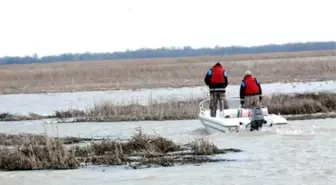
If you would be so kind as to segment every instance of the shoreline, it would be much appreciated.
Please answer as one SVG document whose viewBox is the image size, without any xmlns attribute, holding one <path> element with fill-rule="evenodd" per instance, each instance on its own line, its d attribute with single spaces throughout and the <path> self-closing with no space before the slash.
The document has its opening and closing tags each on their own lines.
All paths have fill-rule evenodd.
<svg viewBox="0 0 336 185">
<path fill-rule="evenodd" d="M 52 116 L 44 116 L 46 117 L 40 116 L 44 118 L 36 119 L 32 118 L 22 119 L 10 119 L 6 120 L 0 119 L 0 122 L 14 122 L 27 121 L 31 121 L 55 119 L 56 123 L 64 124 L 71 123 L 86 123 L 90 122 L 95 123 L 104 123 L 108 122 L 112 123 L 125 122 L 131 122 L 152 121 L 169 121 L 190 120 L 196 120 L 199 118 L 191 119 L 187 119 L 189 118 L 183 119 L 175 119 L 155 120 L 115 120 L 107 118 L 108 119 L 101 118 L 97 119 L 78 117 L 62 119 Z M 332 118 L 336 118 L 336 111 L 334 112 L 317 113 L 311 114 L 300 114 L 294 115 L 296 114 L 290 115 L 280 115 L 282 116 L 289 121 L 304 120 L 325 119 Z M 27 118 L 24 115 L 23 118 Z"/>
<path fill-rule="evenodd" d="M 96 122 L 106 122 L 116 123 L 119 122 L 131 122 L 150 121 L 170 121 L 189 120 L 196 120 L 199 118 L 191 119 L 175 119 L 155 120 L 116 120 L 106 119 L 102 118 L 98 120 L 97 119 L 83 118 L 70 118 L 67 120 L 60 120 L 56 122 L 59 123 L 65 123 L 63 124 L 72 123 L 77 123 Z M 289 121 L 302 120 L 322 119 L 332 118 L 336 118 L 336 111 L 335 112 L 317 113 L 311 114 L 307 114 L 287 115 L 280 115 L 282 116 Z"/>
<path fill-rule="evenodd" d="M 172 101 L 185 101 L 191 98 L 208 98 L 209 96 L 208 88 L 205 86 L 196 87 L 170 88 L 171 89 L 164 88 L 133 91 L 107 91 L 85 92 L 63 93 L 36 94 L 0 95 L 0 101 L 2 105 L 0 108 L 0 113 L 7 113 L 25 115 L 29 115 L 29 113 L 34 113 L 40 115 L 46 116 L 55 114 L 55 111 L 65 111 L 70 109 L 85 110 L 92 108 L 94 104 L 98 104 L 106 101 L 118 105 L 134 104 L 149 105 L 153 100 L 162 103 Z M 277 83 L 263 85 L 263 95 L 271 95 L 277 93 L 285 93 L 326 92 L 336 92 L 336 81 L 324 81 L 322 82 L 313 82 L 285 84 Z M 229 101 L 236 101 L 239 91 L 239 86 L 228 85 L 226 95 Z"/>
<path fill-rule="evenodd" d="M 205 85 L 190 85 L 183 84 L 179 85 L 175 85 L 169 86 L 170 85 L 165 86 L 165 85 L 159 87 L 155 86 L 151 87 L 147 86 L 143 88 L 99 88 L 87 89 L 75 90 L 77 89 L 69 90 L 43 90 L 29 91 L 25 91 L 15 92 L 17 91 L 9 92 L 0 92 L 0 96 L 13 95 L 36 95 L 51 94 L 74 93 L 107 92 L 132 92 L 143 91 L 154 90 L 152 91 L 171 89 L 193 88 L 209 88 Z M 271 81 L 267 81 L 261 85 L 282 84 L 289 84 L 293 85 L 302 83 L 303 84 L 311 83 L 328 82 L 332 82 L 336 81 L 335 77 L 331 78 L 314 79 L 304 79 L 306 80 L 301 79 L 295 80 L 296 79 L 289 81 L 290 80 Z M 236 86 L 241 84 L 239 83 L 233 82 L 228 85 L 229 86 Z"/>
<path fill-rule="evenodd" d="M 57 119 L 57 123 L 84 122 L 110 122 L 133 121 L 143 121 L 186 120 L 197 119 L 199 112 L 199 103 L 205 98 L 193 98 L 183 101 L 172 100 L 168 102 L 160 103 L 161 102 L 151 100 L 149 105 L 131 104 L 116 104 L 106 101 L 99 104 L 95 104 L 92 108 L 85 111 L 81 110 L 72 109 L 61 111 L 57 111 L 51 115 L 44 116 L 32 113 L 28 116 L 11 114 L 12 113 L 0 113 L 0 121 L 25 121 L 32 120 Z M 268 108 L 269 114 L 280 114 L 289 120 L 299 120 L 325 118 L 334 118 L 336 111 L 336 93 L 330 92 L 321 92 L 317 93 L 304 93 L 274 94 L 263 96 L 262 104 Z"/>
</svg>

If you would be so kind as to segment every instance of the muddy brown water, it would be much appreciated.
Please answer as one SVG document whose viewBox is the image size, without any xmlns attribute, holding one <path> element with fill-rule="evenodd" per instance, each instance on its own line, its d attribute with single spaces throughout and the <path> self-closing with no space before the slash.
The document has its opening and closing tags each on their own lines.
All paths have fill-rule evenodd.
<svg viewBox="0 0 336 185">
<path fill-rule="evenodd" d="M 245 151 L 241 153 L 231 153 L 224 156 L 229 159 L 234 159 L 238 161 L 205 164 L 199 165 L 190 165 L 170 167 L 160 167 L 136 170 L 118 167 L 91 166 L 74 170 L 55 171 L 51 170 L 45 171 L 30 171 L 0 172 L 0 185 L 22 185 L 26 184 L 43 185 L 47 184 L 51 185 L 98 184 L 137 184 L 141 185 L 186 184 L 202 185 L 207 184 L 215 185 L 230 184 L 248 184 L 255 185 L 266 184 L 270 185 L 281 184 L 329 185 L 336 183 L 336 119 L 290 121 L 288 125 L 264 130 L 260 132 L 221 133 L 207 134 L 199 120 L 152 122 L 95 123 L 75 123 L 71 124 L 45 125 L 41 121 L 29 122 L 0 122 L 0 132 L 13 133 L 25 132 L 34 133 L 42 133 L 46 130 L 51 135 L 69 136 L 96 137 L 127 138 L 137 131 L 134 129 L 140 126 L 145 133 L 156 133 L 179 142 L 185 142 L 191 139 L 202 137 L 208 138 L 221 148 L 239 148 Z"/>
</svg>

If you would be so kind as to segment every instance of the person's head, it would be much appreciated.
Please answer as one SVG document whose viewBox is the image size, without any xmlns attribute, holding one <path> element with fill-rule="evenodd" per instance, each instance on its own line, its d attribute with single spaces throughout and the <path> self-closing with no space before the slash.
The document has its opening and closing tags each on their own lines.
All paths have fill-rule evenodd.
<svg viewBox="0 0 336 185">
<path fill-rule="evenodd" d="M 245 76 L 252 75 L 251 71 L 247 70 L 246 72 L 245 70 Z"/>
<path fill-rule="evenodd" d="M 247 70 L 246 72 L 245 70 L 245 74 L 243 78 L 245 79 L 246 78 L 250 76 L 252 76 L 252 75 L 251 71 Z"/>
<path fill-rule="evenodd" d="M 220 66 L 222 65 L 218 62 L 213 66 Z"/>
<path fill-rule="evenodd" d="M 222 67 L 220 63 L 218 62 L 212 67 Z"/>
</svg>

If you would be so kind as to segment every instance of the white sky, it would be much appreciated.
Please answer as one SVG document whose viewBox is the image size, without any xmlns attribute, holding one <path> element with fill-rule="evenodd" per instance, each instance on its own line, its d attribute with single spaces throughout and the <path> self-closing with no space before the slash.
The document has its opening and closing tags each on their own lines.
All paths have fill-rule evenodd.
<svg viewBox="0 0 336 185">
<path fill-rule="evenodd" d="M 336 40 L 336 1 L 332 0 L 224 0 L 0 0 L 0 56 L 12 56 L 31 55 L 36 52 L 40 56 L 70 52 L 109 52 L 146 47 L 151 48 L 189 45 L 193 47 L 243 45 L 245 46 L 302 41 L 325 41 Z"/>
</svg>

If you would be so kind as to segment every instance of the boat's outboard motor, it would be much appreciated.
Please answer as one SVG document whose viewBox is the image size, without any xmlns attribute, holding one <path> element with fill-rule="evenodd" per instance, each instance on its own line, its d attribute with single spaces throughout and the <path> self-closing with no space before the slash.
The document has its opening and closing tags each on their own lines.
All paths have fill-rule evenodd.
<svg viewBox="0 0 336 185">
<path fill-rule="evenodd" d="M 261 129 L 264 123 L 265 125 L 266 121 L 264 118 L 264 117 L 263 113 L 262 108 L 257 108 L 255 107 L 251 109 L 252 113 L 250 127 L 250 131 L 257 130 Z"/>
</svg>

